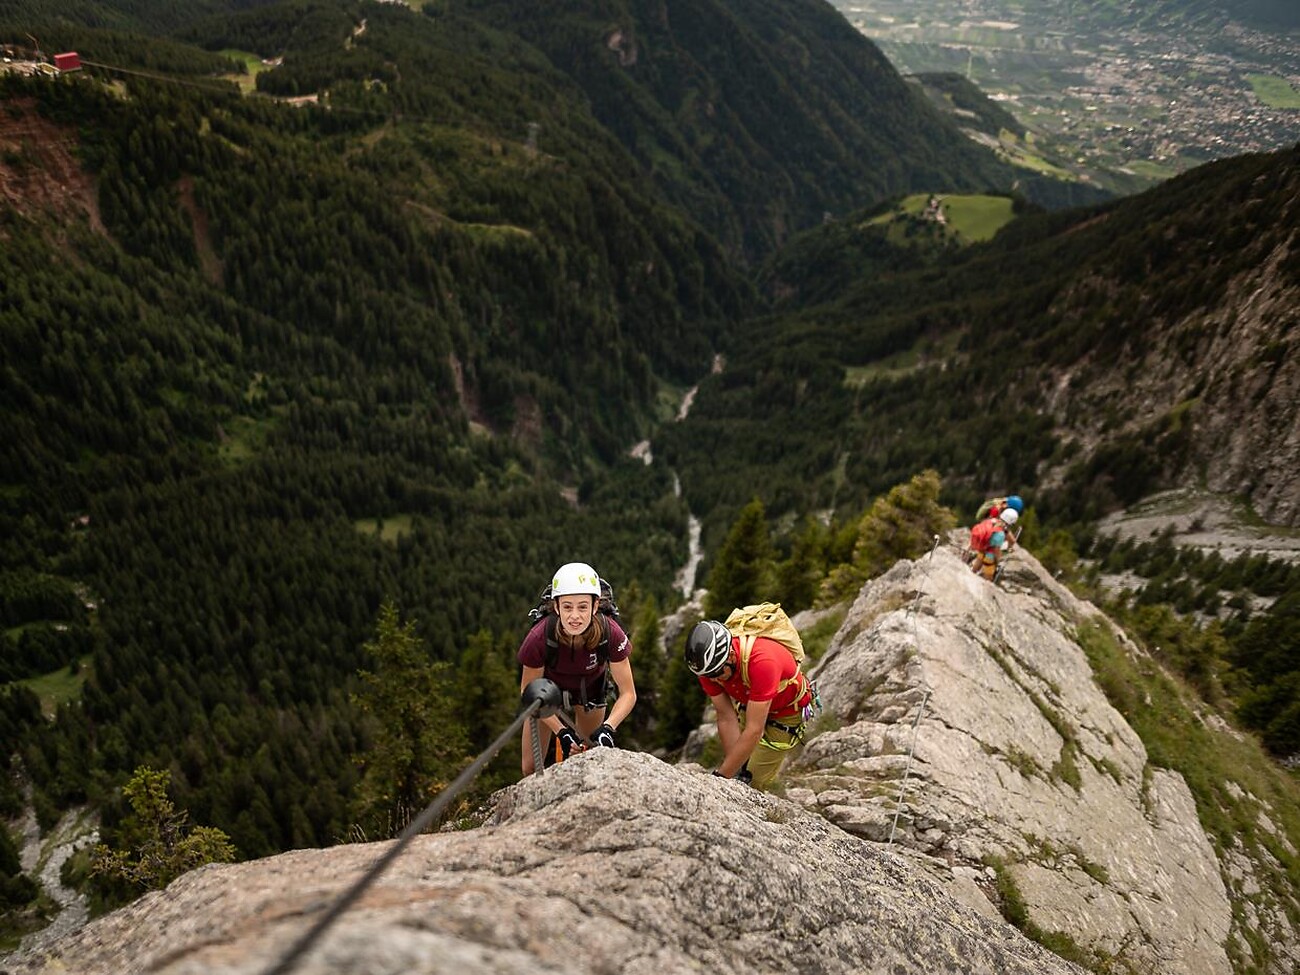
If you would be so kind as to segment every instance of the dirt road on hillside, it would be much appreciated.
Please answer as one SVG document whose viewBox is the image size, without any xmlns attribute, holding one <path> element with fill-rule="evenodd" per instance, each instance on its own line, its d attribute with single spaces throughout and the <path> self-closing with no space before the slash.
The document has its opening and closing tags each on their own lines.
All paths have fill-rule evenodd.
<svg viewBox="0 0 1300 975">
<path fill-rule="evenodd" d="M 1099 523 L 1100 532 L 1137 540 L 1150 540 L 1169 527 L 1173 527 L 1175 544 L 1219 553 L 1226 560 L 1231 560 L 1245 552 L 1300 563 L 1300 530 L 1264 525 L 1244 504 L 1229 497 L 1194 489 L 1180 489 L 1153 496 L 1125 511 L 1108 516 Z"/>
</svg>

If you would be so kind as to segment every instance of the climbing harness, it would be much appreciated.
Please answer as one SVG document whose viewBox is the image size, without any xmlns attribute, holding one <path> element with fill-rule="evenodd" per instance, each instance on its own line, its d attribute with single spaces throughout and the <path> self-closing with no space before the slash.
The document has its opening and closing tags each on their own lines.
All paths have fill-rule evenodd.
<svg viewBox="0 0 1300 975">
<path fill-rule="evenodd" d="M 757 744 L 772 750 L 786 750 L 792 748 L 802 740 L 806 733 L 806 719 L 802 716 L 807 712 L 808 704 L 799 713 L 799 722 L 795 724 L 788 724 L 769 717 L 765 722 L 765 731 Z M 768 738 L 766 731 L 769 727 L 774 728 L 790 736 L 789 742 L 774 741 Z M 746 702 L 733 702 L 735 709 L 738 714 L 745 712 L 748 708 Z"/>
</svg>

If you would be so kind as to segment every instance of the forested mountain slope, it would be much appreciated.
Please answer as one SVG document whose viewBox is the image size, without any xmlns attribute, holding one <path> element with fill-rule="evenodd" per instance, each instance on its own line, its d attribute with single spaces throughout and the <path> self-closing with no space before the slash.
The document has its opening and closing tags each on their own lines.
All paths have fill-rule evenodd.
<svg viewBox="0 0 1300 975">
<path fill-rule="evenodd" d="M 1015 177 L 1011 168 L 968 140 L 893 69 L 878 49 L 823 0 L 607 0 L 579 5 L 549 1 L 522 5 L 498 0 L 457 0 L 452 9 L 469 9 L 544 50 L 555 66 L 571 75 L 591 100 L 594 114 L 625 144 L 668 198 L 688 208 L 728 246 L 742 246 L 751 257 L 763 257 L 793 232 L 820 222 L 825 212 L 839 214 L 892 194 L 936 189 L 1009 188 Z"/>
<path fill-rule="evenodd" d="M 1 697 L 44 823 L 70 802 L 109 803 L 138 764 L 172 769 L 178 806 L 228 831 L 242 855 L 338 840 L 356 819 L 353 791 L 372 729 L 351 698 L 382 599 L 393 599 L 431 655 L 463 676 L 448 692 L 448 749 L 467 748 L 511 710 L 512 652 L 538 582 L 559 562 L 586 557 L 619 583 L 628 612 L 671 599 L 674 572 L 686 559 L 686 510 L 667 468 L 626 460 L 625 452 L 671 410 L 757 299 L 727 256 L 744 239 L 760 254 L 791 228 L 898 186 L 979 185 L 1006 172 L 935 116 L 829 8 L 706 5 L 681 11 L 674 32 L 637 6 L 635 27 L 679 60 L 638 57 L 655 79 L 596 96 L 577 59 L 541 51 L 572 28 L 571 45 L 619 57 L 570 17 L 532 38 L 529 17 L 493 27 L 494 6 L 462 3 L 426 10 L 341 0 L 175 5 L 151 2 L 17 0 L 0 5 L 0 34 L 20 61 L 75 48 L 87 67 L 59 79 L 4 74 L 0 166 L 0 331 L 4 345 L 0 592 L 6 681 L 61 669 L 85 695 L 45 730 L 25 692 Z M 646 180 L 647 158 L 613 121 L 645 117 L 678 73 L 709 100 L 684 143 L 674 121 L 664 143 L 715 153 L 707 167 L 670 165 L 672 180 Z M 770 216 L 737 218 L 760 194 L 774 199 Z M 19 795 L 7 778 L 0 800 L 12 812 Z M 699 121 L 711 112 L 727 123 L 714 133 Z M 711 207 L 726 247 L 704 226 Z"/>
<path fill-rule="evenodd" d="M 745 304 L 747 289 L 696 225 L 638 188 L 635 166 L 541 63 L 511 63 L 509 40 L 382 8 L 366 32 L 383 39 L 387 12 L 394 44 L 441 43 L 439 92 L 459 109 L 454 124 L 366 110 L 298 110 L 197 85 L 129 81 L 123 97 L 87 75 L 53 82 L 4 79 L 3 235 L 3 597 L 6 680 L 94 660 L 83 706 L 22 758 L 44 804 L 82 799 L 100 774 L 118 775 L 143 762 L 184 765 L 181 800 L 201 819 L 224 824 L 245 854 L 339 838 L 364 732 L 347 696 L 382 597 L 416 618 L 434 656 L 480 674 L 456 701 L 457 735 L 508 711 L 509 661 L 528 604 L 553 566 L 581 554 L 627 586 L 664 597 L 685 551 L 685 514 L 666 474 L 617 460 L 652 422 L 662 384 L 683 383 L 706 368 L 714 339 Z M 492 115 L 498 105 L 548 119 L 548 145 L 530 153 L 523 126 Z M 591 475 L 623 462 L 634 477 Z"/>
<path fill-rule="evenodd" d="M 1092 210 L 1022 217 L 989 243 L 962 250 L 918 246 L 921 236 L 896 241 L 867 214 L 816 230 L 793 244 L 763 273 L 768 291 L 783 298 L 782 311 L 750 325 L 728 350 L 727 368 L 704 385 L 686 422 L 664 430 L 655 446 L 679 469 L 693 509 L 725 523 L 756 493 L 774 514 L 846 503 L 851 509 L 925 464 L 935 464 L 956 497 L 972 498 L 1007 484 L 1031 492 L 1045 517 L 1081 522 L 1166 485 L 1191 482 L 1242 495 L 1268 520 L 1293 525 L 1300 516 L 1295 331 L 1300 285 L 1300 256 L 1295 235 L 1300 215 L 1300 157 L 1292 150 L 1210 164 L 1134 198 Z"/>
<path fill-rule="evenodd" d="M 511 34 L 528 44 L 529 75 L 545 72 L 542 60 L 580 87 L 596 119 L 629 150 L 648 179 L 671 201 L 685 208 L 732 252 L 760 260 L 792 232 L 818 223 L 826 212 L 841 213 L 900 191 L 1008 188 L 1019 178 L 1023 193 L 1052 207 L 1088 197 L 1087 189 L 1013 168 L 967 138 L 894 70 L 876 47 L 822 0 L 777 2 L 607 0 L 585 5 L 462 0 L 414 13 L 401 6 L 336 0 L 285 0 L 279 3 L 223 4 L 210 0 L 183 18 L 168 5 L 82 1 L 79 18 L 40 0 L 14 1 L 7 21 L 25 31 L 38 24 L 46 45 L 80 49 L 105 62 L 105 46 L 121 44 L 120 34 L 87 33 L 83 24 L 168 35 L 148 57 L 178 59 L 174 38 L 217 49 L 241 49 L 284 61 L 276 71 L 259 73 L 256 83 L 262 91 L 303 96 L 335 88 L 344 80 L 382 83 L 387 97 L 377 101 L 446 120 L 460 117 L 462 98 L 479 101 L 491 90 L 442 92 L 438 83 L 443 67 L 428 45 L 430 20 L 442 37 L 458 35 L 464 50 L 499 58 L 502 38 Z M 532 125 L 543 146 L 556 133 L 544 104 L 525 98 L 513 105 L 508 97 L 495 106 L 521 129 Z M 395 19 L 410 28 L 398 37 L 370 27 Z M 489 44 L 481 32 L 465 31 L 465 23 L 492 25 L 499 32 Z M 522 57 L 517 49 L 504 57 L 507 64 Z"/>
</svg>

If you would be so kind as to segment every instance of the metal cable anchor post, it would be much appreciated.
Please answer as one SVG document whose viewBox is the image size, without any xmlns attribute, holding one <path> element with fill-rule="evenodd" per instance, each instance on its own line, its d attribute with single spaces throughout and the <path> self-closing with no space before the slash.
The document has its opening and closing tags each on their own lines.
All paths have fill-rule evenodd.
<svg viewBox="0 0 1300 975">
<path fill-rule="evenodd" d="M 926 558 L 926 567 L 923 579 L 928 577 L 929 564 L 932 560 L 933 555 L 940 541 L 940 535 L 936 533 L 933 537 L 932 547 Z M 919 587 L 908 610 L 908 615 L 913 617 L 916 607 L 923 592 L 923 587 Z"/>
</svg>

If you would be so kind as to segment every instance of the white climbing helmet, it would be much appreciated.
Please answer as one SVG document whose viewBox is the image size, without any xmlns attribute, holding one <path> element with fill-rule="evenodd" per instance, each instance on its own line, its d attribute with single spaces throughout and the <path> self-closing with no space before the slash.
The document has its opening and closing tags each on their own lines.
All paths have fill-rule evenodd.
<svg viewBox="0 0 1300 975">
<path fill-rule="evenodd" d="M 1017 522 L 1020 514 L 1013 508 L 1006 508 L 997 516 L 1008 526 L 1014 526 Z"/>
<path fill-rule="evenodd" d="M 600 579 L 595 569 L 586 563 L 575 562 L 565 564 L 556 570 L 551 585 L 551 598 L 558 598 L 565 595 L 591 595 L 598 599 L 601 595 Z"/>
</svg>

